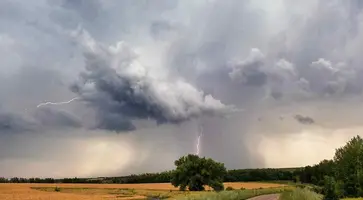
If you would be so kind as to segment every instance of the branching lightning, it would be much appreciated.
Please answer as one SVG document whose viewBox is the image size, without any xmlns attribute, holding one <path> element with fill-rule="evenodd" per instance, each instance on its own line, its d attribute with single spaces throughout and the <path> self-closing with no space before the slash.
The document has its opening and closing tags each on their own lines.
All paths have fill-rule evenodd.
<svg viewBox="0 0 363 200">
<path fill-rule="evenodd" d="M 38 106 L 37 104 L 37 108 L 48 105 L 57 105 L 68 104 L 74 101 L 79 99 L 79 97 L 76 97 L 68 101 L 62 102 L 50 102 L 40 103 Z"/>
<path fill-rule="evenodd" d="M 199 157 L 200 151 L 200 147 L 201 137 L 203 134 L 203 127 L 201 124 L 199 127 L 197 139 L 196 146 L 196 155 L 198 155 Z"/>
</svg>

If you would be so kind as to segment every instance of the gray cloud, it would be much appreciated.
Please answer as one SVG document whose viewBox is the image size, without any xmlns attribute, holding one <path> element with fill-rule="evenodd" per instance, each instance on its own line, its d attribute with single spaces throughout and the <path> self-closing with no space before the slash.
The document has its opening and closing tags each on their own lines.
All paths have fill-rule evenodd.
<svg viewBox="0 0 363 200">
<path fill-rule="evenodd" d="M 66 111 L 53 108 L 38 108 L 33 115 L 35 120 L 39 123 L 39 126 L 55 128 L 66 128 L 64 127 L 78 128 L 82 127 L 82 122 L 77 117 Z"/>
<path fill-rule="evenodd" d="M 36 130 L 36 124 L 29 121 L 20 116 L 11 113 L 3 112 L 0 111 L 0 133 L 3 134 L 18 133 L 31 132 Z"/>
<path fill-rule="evenodd" d="M 243 84 L 250 85 L 261 86 L 267 83 L 267 76 L 261 69 L 261 68 L 264 64 L 264 62 L 265 56 L 261 53 L 259 49 L 253 48 L 255 49 L 251 49 L 251 51 L 248 57 L 244 60 L 239 63 L 233 65 L 233 69 L 232 70 L 229 74 L 232 80 L 240 80 Z"/>
<path fill-rule="evenodd" d="M 157 40 L 161 40 L 166 39 L 171 36 L 174 34 L 172 33 L 177 33 L 180 28 L 179 26 L 171 23 L 171 22 L 164 20 L 156 20 L 152 22 L 150 26 L 150 33 L 153 38 Z"/>
<path fill-rule="evenodd" d="M 98 111 L 96 123 L 94 127 L 91 129 L 98 129 L 112 131 L 119 133 L 121 132 L 130 131 L 136 130 L 136 127 L 131 122 L 126 119 L 128 118 L 124 116 L 120 113 L 115 113 L 105 112 L 101 110 L 99 111 Z"/>
<path fill-rule="evenodd" d="M 227 106 L 215 99 L 210 95 L 205 95 L 203 91 L 199 91 L 192 85 L 175 76 L 172 82 L 170 77 L 155 77 L 150 75 L 149 69 L 145 68 L 142 63 L 137 61 L 137 56 L 133 50 L 124 42 L 120 42 L 114 47 L 107 48 L 98 43 L 84 30 L 80 30 L 77 36 L 85 49 L 86 68 L 87 72 L 81 74 L 81 82 L 77 85 L 72 86 L 73 91 L 82 97 L 83 101 L 87 102 L 101 113 L 98 117 L 109 116 L 105 119 L 102 119 L 98 128 L 104 128 L 108 129 L 120 128 L 133 129 L 131 120 L 144 119 L 154 119 L 158 124 L 171 123 L 179 123 L 204 115 L 223 115 L 233 110 L 233 106 Z M 119 125 L 112 125 L 118 121 L 122 124 Z M 108 119 L 112 119 L 111 121 L 106 123 Z"/>
<path fill-rule="evenodd" d="M 81 121 L 76 117 L 66 111 L 58 110 L 50 108 L 40 108 L 26 115 L 19 113 L 13 113 L 0 110 L 0 134 L 7 134 L 30 133 L 34 133 L 41 132 L 49 130 L 69 128 L 79 128 L 83 126 Z"/>
<path fill-rule="evenodd" d="M 343 94 L 353 94 L 358 95 L 361 93 L 362 89 L 357 78 L 357 69 L 342 62 L 335 64 L 328 60 L 320 58 L 316 61 L 312 61 L 310 65 L 306 66 L 303 70 L 296 67 L 296 65 L 284 59 L 281 59 L 275 62 L 267 62 L 264 54 L 259 49 L 253 48 L 250 52 L 249 56 L 244 60 L 239 63 L 232 64 L 232 70 L 229 74 L 231 79 L 247 86 L 258 86 L 267 88 L 268 93 L 275 99 L 281 99 L 285 94 L 291 96 L 291 92 L 299 96 L 308 94 L 314 96 L 318 95 L 319 96 L 340 96 Z"/>
<path fill-rule="evenodd" d="M 315 123 L 314 119 L 310 118 L 312 117 L 306 116 L 305 117 L 299 114 L 298 114 L 294 116 L 294 119 L 300 123 L 303 124 L 310 125 L 308 124 L 313 124 Z"/>
</svg>

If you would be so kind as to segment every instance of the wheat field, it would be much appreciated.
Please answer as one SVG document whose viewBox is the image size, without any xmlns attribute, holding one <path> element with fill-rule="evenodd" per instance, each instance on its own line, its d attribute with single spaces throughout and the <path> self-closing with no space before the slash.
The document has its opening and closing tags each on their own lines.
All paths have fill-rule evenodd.
<svg viewBox="0 0 363 200">
<path fill-rule="evenodd" d="M 154 183 L 150 184 L 0 184 L 0 200 L 102 200 L 106 199 L 111 200 L 116 199 L 120 200 L 129 199 L 144 199 L 148 196 L 157 196 L 161 195 L 172 196 L 179 195 L 186 192 L 181 192 L 169 183 Z M 257 183 L 251 182 L 247 183 L 243 182 L 237 182 L 235 183 L 225 183 L 225 187 L 232 187 L 236 189 L 245 188 L 247 189 L 262 188 L 281 187 L 281 184 L 264 183 Z M 57 192 L 53 189 L 59 187 L 62 191 Z"/>
</svg>

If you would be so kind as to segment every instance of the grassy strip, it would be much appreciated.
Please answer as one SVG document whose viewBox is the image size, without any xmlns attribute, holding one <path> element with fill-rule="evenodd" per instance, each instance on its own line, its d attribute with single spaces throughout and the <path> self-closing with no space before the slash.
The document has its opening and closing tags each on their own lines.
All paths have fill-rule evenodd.
<svg viewBox="0 0 363 200">
<path fill-rule="evenodd" d="M 305 188 L 304 189 L 300 188 L 296 188 L 296 189 L 288 191 L 283 192 L 281 195 L 279 200 L 320 200 L 322 199 L 322 195 L 320 195 Z"/>
<path fill-rule="evenodd" d="M 290 191 L 293 189 L 290 187 L 281 187 L 279 188 L 269 188 L 261 189 L 241 190 L 234 190 L 228 191 L 214 192 L 192 193 L 188 195 L 180 196 L 179 196 L 175 199 L 182 200 L 202 200 L 206 199 L 211 200 L 244 200 L 253 197 L 266 194 L 271 194 L 280 193 L 286 191 Z"/>
<path fill-rule="evenodd" d="M 345 199 L 341 199 L 344 200 L 363 200 L 363 198 L 343 198 Z"/>
</svg>

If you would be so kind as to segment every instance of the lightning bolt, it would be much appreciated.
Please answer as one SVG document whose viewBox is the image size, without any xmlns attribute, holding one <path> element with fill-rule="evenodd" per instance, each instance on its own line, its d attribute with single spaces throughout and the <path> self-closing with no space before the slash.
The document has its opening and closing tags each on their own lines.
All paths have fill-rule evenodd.
<svg viewBox="0 0 363 200">
<path fill-rule="evenodd" d="M 200 124 L 197 138 L 196 147 L 196 155 L 198 155 L 199 157 L 200 153 L 200 147 L 201 137 L 203 134 L 203 126 L 201 125 Z"/>
<path fill-rule="evenodd" d="M 76 97 L 68 101 L 60 102 L 50 102 L 40 103 L 38 106 L 37 104 L 37 108 L 48 105 L 57 105 L 68 104 L 74 101 L 79 99 L 79 97 Z"/>
</svg>

